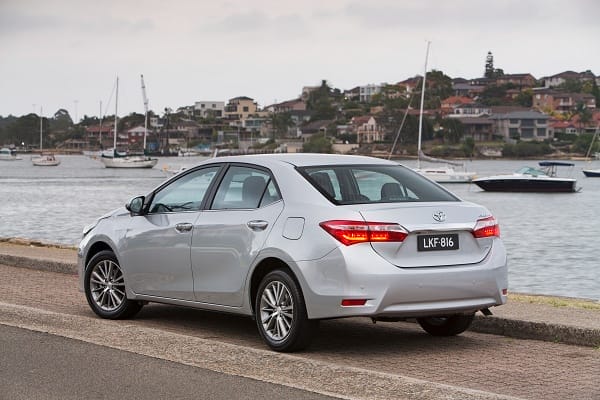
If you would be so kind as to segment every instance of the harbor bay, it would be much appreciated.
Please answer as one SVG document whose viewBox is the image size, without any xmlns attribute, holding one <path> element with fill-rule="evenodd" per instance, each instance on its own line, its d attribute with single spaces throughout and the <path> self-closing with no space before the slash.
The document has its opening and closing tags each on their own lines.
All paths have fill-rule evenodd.
<svg viewBox="0 0 600 400">
<path fill-rule="evenodd" d="M 463 199 L 484 205 L 498 218 L 509 259 L 509 290 L 517 292 L 565 296 L 600 300 L 600 275 L 597 258 L 597 243 L 600 231 L 595 207 L 600 203 L 600 179 L 586 178 L 580 171 L 590 165 L 584 162 L 576 162 L 571 175 L 577 178 L 581 191 L 577 193 L 486 193 L 473 184 L 447 184 L 447 188 Z M 61 156 L 61 165 L 51 168 L 34 167 L 28 159 L 0 164 L 0 195 L 4 202 L 0 215 L 0 238 L 16 237 L 75 246 L 79 241 L 83 227 L 105 213 L 124 204 L 134 196 L 147 193 L 170 176 L 165 170 L 175 170 L 182 166 L 190 166 L 202 160 L 202 157 L 160 158 L 156 167 L 146 170 L 133 169 L 123 170 L 106 169 L 100 162 L 88 156 Z M 476 160 L 467 162 L 467 169 L 480 176 L 509 173 L 525 165 L 536 167 L 537 160 Z M 414 160 L 400 161 L 403 165 L 414 167 Z"/>
</svg>

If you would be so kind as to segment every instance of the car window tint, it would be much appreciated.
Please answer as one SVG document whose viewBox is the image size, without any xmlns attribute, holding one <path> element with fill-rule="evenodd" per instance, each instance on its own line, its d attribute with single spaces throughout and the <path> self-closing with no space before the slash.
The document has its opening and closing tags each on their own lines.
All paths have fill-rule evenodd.
<svg viewBox="0 0 600 400">
<path fill-rule="evenodd" d="M 232 166 L 226 173 L 217 190 L 211 209 L 215 210 L 222 209 L 253 209 L 263 205 L 263 199 L 268 195 L 270 196 L 272 192 L 269 188 L 272 182 L 270 175 L 264 171 L 248 167 Z M 275 189 L 276 197 L 280 196 Z"/>
<path fill-rule="evenodd" d="M 271 204 L 281 199 L 281 197 L 273 180 L 271 180 L 267 186 L 265 193 L 261 201 L 260 206 L 261 207 Z"/>
<path fill-rule="evenodd" d="M 215 166 L 191 172 L 172 182 L 163 188 L 155 194 L 149 207 L 149 213 L 173 212 L 194 211 L 199 210 L 205 195 L 211 183 L 215 177 L 220 167 Z"/>
<path fill-rule="evenodd" d="M 316 187 L 320 189 L 327 196 L 337 201 L 341 201 L 341 195 L 340 184 L 334 169 L 330 168 L 322 168 L 309 172 L 309 175 Z"/>
<path fill-rule="evenodd" d="M 308 177 L 310 182 L 332 201 L 338 204 L 385 203 L 404 202 L 457 201 L 456 197 L 446 190 L 411 170 L 402 166 L 392 166 L 370 165 L 366 166 L 338 165 L 339 166 L 307 167 L 299 169 Z"/>
</svg>

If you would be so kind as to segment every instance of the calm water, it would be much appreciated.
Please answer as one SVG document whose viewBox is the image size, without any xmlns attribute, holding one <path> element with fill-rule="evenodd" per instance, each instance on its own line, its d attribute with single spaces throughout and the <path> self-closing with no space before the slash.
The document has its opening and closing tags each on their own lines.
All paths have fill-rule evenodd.
<svg viewBox="0 0 600 400">
<path fill-rule="evenodd" d="M 582 167 L 590 167 L 583 162 L 577 162 L 571 174 L 577 178 L 582 191 L 575 194 L 490 193 L 482 191 L 474 185 L 456 184 L 446 186 L 463 199 L 484 205 L 499 219 L 503 239 L 508 250 L 510 291 L 600 299 L 600 178 L 585 178 L 581 172 Z M 0 237 L 20 237 L 72 245 L 77 244 L 83 227 L 102 214 L 122 205 L 136 195 L 145 194 L 170 176 L 162 170 L 167 167 L 175 169 L 182 165 L 192 165 L 204 158 L 161 158 L 156 167 L 149 170 L 106 169 L 100 162 L 84 156 L 60 156 L 61 164 L 57 167 L 34 167 L 25 154 L 22 161 L 0 162 L 0 197 L 2 201 L 0 212 Z M 524 165 L 537 166 L 535 161 L 468 161 L 468 169 L 481 176 L 511 172 Z M 409 160 L 405 165 L 414 166 Z M 600 169 L 600 162 L 593 167 Z"/>
</svg>

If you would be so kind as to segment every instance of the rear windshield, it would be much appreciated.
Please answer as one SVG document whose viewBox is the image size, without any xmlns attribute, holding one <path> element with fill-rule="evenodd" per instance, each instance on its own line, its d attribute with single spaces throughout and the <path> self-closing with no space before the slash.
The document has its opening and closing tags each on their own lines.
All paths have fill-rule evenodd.
<svg viewBox="0 0 600 400">
<path fill-rule="evenodd" d="M 443 188 L 421 176 L 417 173 L 403 166 L 359 165 L 328 165 L 298 168 L 301 174 L 326 197 L 331 201 L 338 205 L 353 204 L 378 203 L 419 202 L 457 201 L 460 200 Z"/>
</svg>

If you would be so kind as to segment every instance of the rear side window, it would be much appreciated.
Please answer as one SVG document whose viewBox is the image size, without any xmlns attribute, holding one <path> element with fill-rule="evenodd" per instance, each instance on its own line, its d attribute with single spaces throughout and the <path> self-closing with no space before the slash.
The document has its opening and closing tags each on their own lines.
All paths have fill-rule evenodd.
<svg viewBox="0 0 600 400">
<path fill-rule="evenodd" d="M 219 186 L 212 204 L 211 209 L 215 210 L 224 209 L 253 209 L 265 206 L 279 200 L 280 197 L 275 184 L 271 177 L 267 172 L 250 167 L 232 166 L 225 175 Z"/>
<path fill-rule="evenodd" d="M 379 203 L 448 201 L 458 201 L 457 197 L 444 189 L 421 176 L 417 173 L 403 166 L 355 165 L 337 165 L 335 166 L 317 166 L 300 168 L 299 170 L 315 188 L 331 201 L 337 204 L 356 204 Z"/>
</svg>

